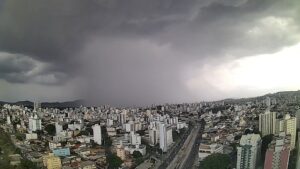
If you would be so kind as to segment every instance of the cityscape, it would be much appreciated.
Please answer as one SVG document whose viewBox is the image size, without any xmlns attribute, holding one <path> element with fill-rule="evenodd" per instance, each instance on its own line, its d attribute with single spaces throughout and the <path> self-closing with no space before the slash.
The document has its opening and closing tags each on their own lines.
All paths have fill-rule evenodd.
<svg viewBox="0 0 300 169">
<path fill-rule="evenodd" d="M 300 0 L 0 0 L 0 169 L 300 169 Z"/>
<path fill-rule="evenodd" d="M 300 128 L 300 91 L 280 92 L 259 97 L 239 99 L 228 99 L 219 101 L 194 103 L 154 105 L 143 107 L 119 108 L 106 105 L 95 107 L 76 106 L 72 107 L 49 108 L 43 106 L 48 104 L 36 102 L 19 102 L 14 104 L 2 103 L 0 120 L 1 124 L 1 130 L 0 145 L 1 149 L 0 162 L 2 168 L 32 168 L 65 169 L 77 168 L 82 169 L 115 168 L 160 169 L 166 168 L 171 169 L 201 168 L 206 169 L 227 169 L 231 168 L 242 169 L 292 169 L 300 167 L 300 142 L 298 129 Z"/>
</svg>

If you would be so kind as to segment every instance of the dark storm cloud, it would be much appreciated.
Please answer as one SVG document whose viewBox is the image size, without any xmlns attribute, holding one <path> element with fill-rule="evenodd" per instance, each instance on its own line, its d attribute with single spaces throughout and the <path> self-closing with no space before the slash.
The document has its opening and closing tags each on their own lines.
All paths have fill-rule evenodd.
<svg viewBox="0 0 300 169">
<path fill-rule="evenodd" d="M 0 53 L 0 76 L 7 81 L 13 83 L 28 83 L 30 82 L 44 84 L 60 84 L 61 79 L 66 78 L 65 74 L 60 72 L 52 71 L 50 66 L 37 61 L 27 56 L 18 54 Z"/>
<path fill-rule="evenodd" d="M 244 57 L 257 54 L 274 52 L 284 47 L 298 42 L 294 35 L 299 32 L 299 18 L 299 6 L 296 0 L 187 0 L 63 0 L 6 0 L 0 2 L 0 51 L 25 56 L 29 60 L 16 66 L 15 59 L 10 61 L 0 59 L 0 66 L 5 64 L 1 70 L 0 77 L 10 82 L 49 84 L 62 85 L 70 79 L 79 77 L 87 84 L 78 86 L 78 92 L 82 92 L 82 96 L 94 102 L 121 104 L 140 104 L 157 102 L 178 101 L 193 99 L 192 94 L 186 89 L 184 69 L 192 63 L 201 63 L 208 59 L 214 58 L 221 61 L 224 56 Z M 277 28 L 279 21 L 287 22 L 287 30 Z M 203 82 L 203 88 L 210 88 L 209 84 Z M 202 95 L 209 95 L 205 90 Z"/>
<path fill-rule="evenodd" d="M 21 56 L 11 56 L 8 55 L 0 57 L 0 72 L 3 73 L 7 74 L 12 73 L 19 73 L 26 72 L 31 70 L 35 67 L 34 63 L 29 60 L 25 59 Z M 6 54 L 1 54 L 4 55 Z"/>
<path fill-rule="evenodd" d="M 240 57 L 264 53 L 272 53 L 286 46 L 297 43 L 299 39 L 294 39 L 294 33 L 299 33 L 299 22 L 296 18 L 299 13 L 298 5 L 294 4 L 295 8 L 291 5 L 297 1 L 284 1 L 286 2 L 269 0 L 251 0 L 239 5 L 221 3 L 222 1 L 212 3 L 197 10 L 197 14 L 192 21 L 188 21 L 184 24 L 172 25 L 159 34 L 157 38 L 161 40 L 164 43 L 171 42 L 174 48 L 196 56 L 193 60 L 206 57 L 221 57 L 227 54 Z M 273 23 L 260 23 L 261 18 L 272 17 L 295 18 L 296 25 L 295 32 L 283 32 L 277 31 L 277 25 L 270 25 Z M 262 34 L 257 38 L 251 35 L 247 34 L 251 29 L 256 27 L 261 30 Z"/>
</svg>

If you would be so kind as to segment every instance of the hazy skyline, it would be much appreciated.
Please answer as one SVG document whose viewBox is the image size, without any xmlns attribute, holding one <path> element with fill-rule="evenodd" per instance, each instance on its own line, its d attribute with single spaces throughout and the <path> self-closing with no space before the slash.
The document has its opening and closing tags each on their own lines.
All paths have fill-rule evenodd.
<svg viewBox="0 0 300 169">
<path fill-rule="evenodd" d="M 300 65 L 300 3 L 296 0 L 159 0 L 92 0 L 88 1 L 76 0 L 1 0 L 0 8 L 0 100 L 9 101 L 25 100 L 56 101 L 83 99 L 93 104 L 134 105 L 143 105 L 157 103 L 192 102 L 206 100 L 216 100 L 226 98 L 249 97 L 284 90 L 300 90 Z"/>
</svg>

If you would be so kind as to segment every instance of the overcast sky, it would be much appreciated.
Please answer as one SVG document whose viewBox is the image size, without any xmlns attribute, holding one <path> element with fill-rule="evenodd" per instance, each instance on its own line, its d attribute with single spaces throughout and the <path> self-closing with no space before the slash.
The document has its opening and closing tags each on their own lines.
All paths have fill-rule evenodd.
<svg viewBox="0 0 300 169">
<path fill-rule="evenodd" d="M 300 90 L 300 2 L 296 0 L 62 0 L 0 0 L 0 100 L 10 101 L 25 100 L 48 101 L 61 101 L 79 99 L 84 99 L 93 104 L 134 105 L 143 105 L 155 103 L 166 103 L 195 102 L 205 100 L 213 100 L 253 96 L 284 90 Z"/>
</svg>

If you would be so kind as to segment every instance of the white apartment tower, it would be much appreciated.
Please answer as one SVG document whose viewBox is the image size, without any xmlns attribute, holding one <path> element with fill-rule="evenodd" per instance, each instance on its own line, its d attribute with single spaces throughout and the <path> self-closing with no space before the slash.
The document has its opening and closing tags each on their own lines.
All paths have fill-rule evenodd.
<svg viewBox="0 0 300 169">
<path fill-rule="evenodd" d="M 127 120 L 127 110 L 123 110 L 120 114 L 120 118 L 119 119 L 121 124 L 125 124 Z"/>
<path fill-rule="evenodd" d="M 170 146 L 173 142 L 172 132 L 172 128 L 171 127 L 166 125 L 165 123 L 161 123 L 159 127 L 160 127 L 159 134 L 160 132 L 160 148 L 161 148 L 163 152 L 167 152 L 168 148 L 168 146 Z"/>
<path fill-rule="evenodd" d="M 158 143 L 159 139 L 159 130 L 158 130 L 154 128 L 149 130 L 149 135 L 150 145 L 154 146 Z"/>
<path fill-rule="evenodd" d="M 33 116 L 29 117 L 29 124 L 28 128 L 29 126 L 29 131 L 35 131 L 40 130 L 42 129 L 41 120 L 36 114 Z"/>
<path fill-rule="evenodd" d="M 237 169 L 256 169 L 256 167 L 260 158 L 261 148 L 261 139 L 260 135 L 256 134 L 250 134 L 246 135 L 243 135 L 240 141 L 240 145 L 241 146 L 237 147 Z"/>
<path fill-rule="evenodd" d="M 290 147 L 292 151 L 295 147 L 296 143 L 296 138 L 297 126 L 296 122 L 297 124 L 297 119 L 294 117 L 292 117 L 288 114 L 286 114 L 283 120 L 280 121 L 280 122 L 282 125 L 281 129 L 280 127 L 280 132 L 284 132 L 288 135 L 291 135 L 291 143 Z"/>
<path fill-rule="evenodd" d="M 39 108 L 41 108 L 41 103 L 37 102 L 34 102 L 34 110 L 37 111 L 38 111 Z"/>
<path fill-rule="evenodd" d="M 58 135 L 62 132 L 60 131 L 63 131 L 63 127 L 62 124 L 61 124 L 58 122 L 55 123 L 56 135 Z"/>
<path fill-rule="evenodd" d="M 268 109 L 270 109 L 271 103 L 271 98 L 270 97 L 266 97 L 265 102 Z"/>
<path fill-rule="evenodd" d="M 94 142 L 100 145 L 102 145 L 102 139 L 101 126 L 99 124 L 95 124 L 92 128 L 93 128 L 93 132 Z"/>
<path fill-rule="evenodd" d="M 136 134 L 132 131 L 131 130 L 130 137 L 130 143 L 133 145 L 140 145 L 141 143 L 141 136 L 138 134 Z"/>
<path fill-rule="evenodd" d="M 11 124 L 11 120 L 10 115 L 7 115 L 7 121 L 6 121 L 9 126 Z"/>
<path fill-rule="evenodd" d="M 166 131 L 166 127 L 164 123 L 161 123 L 159 127 L 160 127 L 160 131 L 159 129 L 160 135 L 160 147 L 163 152 L 166 152 L 167 150 L 167 143 L 166 138 L 167 140 L 166 136 L 167 137 Z"/>
<path fill-rule="evenodd" d="M 270 112 L 268 109 L 266 112 L 259 115 L 259 130 L 262 134 L 262 136 L 268 135 L 271 134 L 275 134 L 276 132 L 276 112 Z"/>
</svg>

